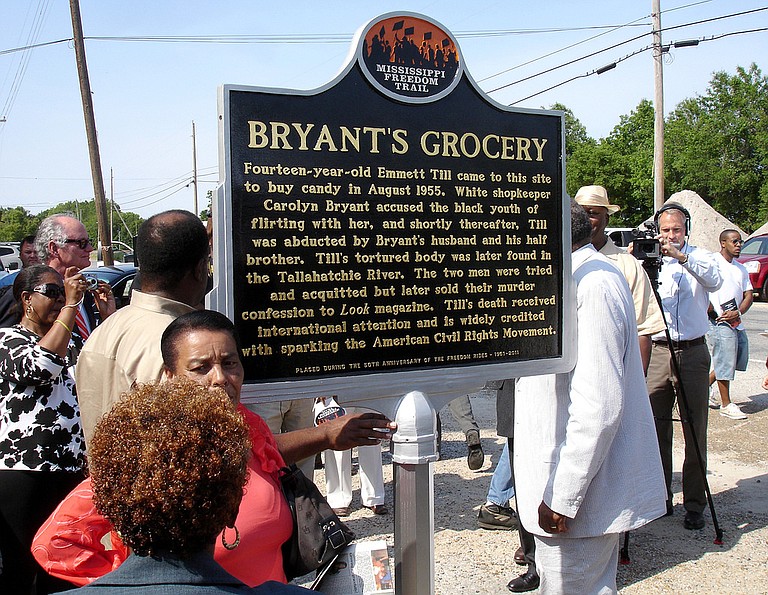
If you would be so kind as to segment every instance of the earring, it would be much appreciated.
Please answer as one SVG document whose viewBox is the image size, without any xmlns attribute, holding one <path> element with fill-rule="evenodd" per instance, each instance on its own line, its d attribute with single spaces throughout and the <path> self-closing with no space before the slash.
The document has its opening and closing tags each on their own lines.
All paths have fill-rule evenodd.
<svg viewBox="0 0 768 595">
<path fill-rule="evenodd" d="M 225 536 L 226 530 L 226 526 L 221 535 L 221 540 L 223 547 L 228 550 L 233 550 L 239 546 L 240 540 L 240 536 L 239 531 L 236 526 L 233 525 L 232 527 L 235 531 L 236 535 L 235 541 L 232 543 L 227 543 Z"/>
<path fill-rule="evenodd" d="M 28 304 L 26 310 L 26 315 L 28 318 L 31 313 L 32 313 L 33 309 L 31 304 Z"/>
</svg>

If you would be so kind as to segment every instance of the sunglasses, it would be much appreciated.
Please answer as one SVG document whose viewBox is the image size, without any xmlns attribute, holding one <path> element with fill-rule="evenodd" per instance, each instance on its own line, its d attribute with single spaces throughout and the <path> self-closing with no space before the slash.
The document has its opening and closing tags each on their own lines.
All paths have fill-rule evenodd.
<svg viewBox="0 0 768 595">
<path fill-rule="evenodd" d="M 91 238 L 86 238 L 84 239 L 66 239 L 64 243 L 72 243 L 77 245 L 80 249 L 85 250 L 91 244 Z"/>
<path fill-rule="evenodd" d="M 65 289 L 63 285 L 59 285 L 55 283 L 45 283 L 37 286 L 33 288 L 33 291 L 51 299 L 56 299 L 61 296 L 65 296 Z"/>
</svg>

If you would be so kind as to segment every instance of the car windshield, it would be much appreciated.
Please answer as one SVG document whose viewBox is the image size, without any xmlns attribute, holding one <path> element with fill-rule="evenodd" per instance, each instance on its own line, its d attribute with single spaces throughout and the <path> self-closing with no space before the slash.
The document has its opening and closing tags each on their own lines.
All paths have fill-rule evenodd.
<svg viewBox="0 0 768 595">
<path fill-rule="evenodd" d="M 762 247 L 764 242 L 763 239 L 754 239 L 752 240 L 748 240 L 743 246 L 741 250 L 741 256 L 750 255 L 757 255 L 763 253 Z"/>
</svg>

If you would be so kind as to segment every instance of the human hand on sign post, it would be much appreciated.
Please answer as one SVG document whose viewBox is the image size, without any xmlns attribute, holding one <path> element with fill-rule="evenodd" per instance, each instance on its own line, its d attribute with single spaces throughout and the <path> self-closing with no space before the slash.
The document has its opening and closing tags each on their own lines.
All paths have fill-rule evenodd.
<svg viewBox="0 0 768 595">
<path fill-rule="evenodd" d="M 274 435 L 278 448 L 286 463 L 289 464 L 314 455 L 324 450 L 344 451 L 354 447 L 380 444 L 381 440 L 389 438 L 397 428 L 397 424 L 382 414 L 374 412 L 345 414 L 326 420 L 316 426 Z"/>
<path fill-rule="evenodd" d="M 323 423 L 318 427 L 325 431 L 325 439 L 328 445 L 328 449 L 340 451 L 346 450 L 354 447 L 380 444 L 382 439 L 389 438 L 397 428 L 397 424 L 382 414 L 373 412 L 346 414 Z"/>
</svg>

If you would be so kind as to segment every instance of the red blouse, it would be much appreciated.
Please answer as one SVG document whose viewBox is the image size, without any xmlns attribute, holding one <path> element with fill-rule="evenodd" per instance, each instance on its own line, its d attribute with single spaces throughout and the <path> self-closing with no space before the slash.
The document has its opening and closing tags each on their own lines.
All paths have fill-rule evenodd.
<svg viewBox="0 0 768 595">
<path fill-rule="evenodd" d="M 281 546 L 291 535 L 294 526 L 291 513 L 280 487 L 278 472 L 285 464 L 279 452 L 273 435 L 262 418 L 238 404 L 238 409 L 249 425 L 253 456 L 248 463 L 250 472 L 236 521 L 241 538 L 239 546 L 233 550 L 226 550 L 217 538 L 214 557 L 228 572 L 249 586 L 256 586 L 270 580 L 287 582 L 282 566 Z M 31 550 L 36 560 L 49 574 L 82 586 L 117 568 L 129 554 L 107 519 L 97 512 L 93 503 L 90 477 L 79 484 L 60 504 L 35 535 Z M 234 531 L 227 529 L 227 541 L 234 541 Z"/>
</svg>

